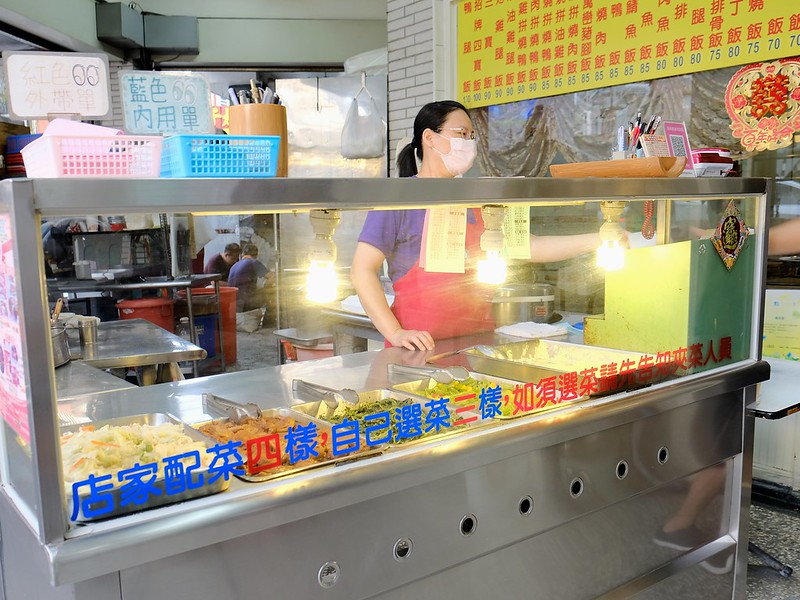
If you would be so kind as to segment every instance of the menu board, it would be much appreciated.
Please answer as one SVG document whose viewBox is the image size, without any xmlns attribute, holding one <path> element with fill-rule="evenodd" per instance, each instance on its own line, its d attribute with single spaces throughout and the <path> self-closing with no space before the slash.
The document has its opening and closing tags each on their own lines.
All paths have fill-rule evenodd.
<svg viewBox="0 0 800 600">
<path fill-rule="evenodd" d="M 8 94 L 8 113 L 12 116 L 21 119 L 47 118 L 66 115 L 84 118 L 104 118 L 110 114 L 108 67 L 108 58 L 103 54 L 60 53 L 40 52 L 3 52 L 4 69 Z"/>
<path fill-rule="evenodd" d="M 466 0 L 458 4 L 458 66 L 457 97 L 469 108 L 549 96 L 614 85 L 776 59 L 800 54 L 800 5 L 789 0 L 526 0 Z"/>
<path fill-rule="evenodd" d="M 21 352 L 22 344 L 19 319 L 18 302 L 11 222 L 10 215 L 0 215 L 0 414 L 7 424 L 14 429 L 27 444 L 30 440 L 27 406 L 27 393 L 24 374 L 23 357 Z"/>
<path fill-rule="evenodd" d="M 208 81 L 200 74 L 129 71 L 119 73 L 125 132 L 136 134 L 203 134 L 215 132 L 211 116 Z"/>
</svg>

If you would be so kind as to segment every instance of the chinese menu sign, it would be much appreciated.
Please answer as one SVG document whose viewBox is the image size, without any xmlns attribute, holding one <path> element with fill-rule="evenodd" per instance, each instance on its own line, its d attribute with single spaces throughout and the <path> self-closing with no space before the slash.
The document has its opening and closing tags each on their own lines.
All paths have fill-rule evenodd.
<svg viewBox="0 0 800 600">
<path fill-rule="evenodd" d="M 0 214 L 0 415 L 25 441 L 29 443 L 29 426 L 27 408 L 27 394 L 24 373 L 16 281 L 16 273 L 13 250 L 13 243 L 10 216 Z"/>
<path fill-rule="evenodd" d="M 47 118 L 62 115 L 74 115 L 87 118 L 103 118 L 110 114 L 108 68 L 108 58 L 103 54 L 56 53 L 42 52 L 3 52 L 3 57 L 8 94 L 8 110 L 12 116 L 22 119 Z"/>
<path fill-rule="evenodd" d="M 209 99 L 209 87 L 205 77 L 196 74 L 133 71 L 120 73 L 120 83 L 125 129 L 129 134 L 205 134 L 214 132 Z"/>
<path fill-rule="evenodd" d="M 458 6 L 458 98 L 469 108 L 541 97 L 786 57 L 800 54 L 800 5 L 790 0 L 464 0 Z"/>
</svg>

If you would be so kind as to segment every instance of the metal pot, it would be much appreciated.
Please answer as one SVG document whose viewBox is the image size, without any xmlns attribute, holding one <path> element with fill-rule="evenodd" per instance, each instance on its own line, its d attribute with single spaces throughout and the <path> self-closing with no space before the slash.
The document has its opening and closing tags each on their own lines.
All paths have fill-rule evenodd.
<svg viewBox="0 0 800 600">
<path fill-rule="evenodd" d="M 70 352 L 67 335 L 66 328 L 64 325 L 59 324 L 50 326 L 52 348 L 54 364 L 56 368 L 70 361 Z"/>
<path fill-rule="evenodd" d="M 553 287 L 549 284 L 510 284 L 499 287 L 493 300 L 493 315 L 497 326 L 509 325 L 522 322 L 548 322 L 554 314 L 554 294 Z"/>
</svg>

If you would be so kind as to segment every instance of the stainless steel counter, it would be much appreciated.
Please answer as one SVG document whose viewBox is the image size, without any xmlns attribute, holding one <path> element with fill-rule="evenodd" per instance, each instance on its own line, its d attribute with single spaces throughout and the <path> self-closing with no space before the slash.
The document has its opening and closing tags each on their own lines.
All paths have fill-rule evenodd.
<svg viewBox="0 0 800 600">
<path fill-rule="evenodd" d="M 224 569 L 256 569 L 252 559 L 271 546 L 269 540 L 280 539 L 282 560 L 272 555 L 259 567 L 269 572 L 270 589 L 305 598 L 359 598 L 439 571 L 517 543 L 525 556 L 541 556 L 540 550 L 559 557 L 565 551 L 564 564 L 590 559 L 575 545 L 560 549 L 544 531 L 567 528 L 590 548 L 605 544 L 607 552 L 619 552 L 629 563 L 623 575 L 609 573 L 603 579 L 631 593 L 629 578 L 642 569 L 655 572 L 658 580 L 691 567 L 719 552 L 732 552 L 736 545 L 728 532 L 739 515 L 725 508 L 727 502 L 736 503 L 737 485 L 721 487 L 713 496 L 720 507 L 713 535 L 688 558 L 658 547 L 632 555 L 628 549 L 647 546 L 641 537 L 679 508 L 683 495 L 675 492 L 695 474 L 741 452 L 742 390 L 766 375 L 764 363 L 739 364 L 709 376 L 689 377 L 643 391 L 594 400 L 422 446 L 257 485 L 235 481 L 225 493 L 73 530 L 68 541 L 53 548 L 54 577 L 61 582 L 73 582 L 117 570 L 138 599 L 171 587 L 164 577 L 183 573 L 202 582 L 195 593 L 221 592 L 215 581 L 223 572 L 208 562 L 224 555 Z M 365 390 L 387 382 L 386 365 L 392 362 L 418 363 L 420 353 L 389 349 L 122 391 L 59 404 L 73 413 L 99 419 L 148 412 L 170 412 L 191 423 L 206 419 L 201 398 L 203 391 L 265 407 L 292 405 L 291 382 L 294 377 L 331 386 Z M 687 445 L 683 432 L 718 424 L 723 414 L 734 429 L 724 443 Z M 316 570 L 333 558 L 348 575 L 334 591 L 322 589 L 316 581 Z M 418 557 L 401 568 L 391 557 L 391 545 L 402 536 L 412 537 Z M 231 597 L 253 597 L 259 584 L 241 573 Z M 476 514 L 481 524 L 475 537 L 458 534 L 459 518 Z M 516 505 L 530 495 L 535 501 L 535 518 L 521 520 Z M 548 561 L 536 561 L 525 568 L 541 577 Z M 360 540 L 345 552 L 342 540 L 348 530 Z M 670 463 L 655 461 L 660 448 L 669 448 Z M 485 566 L 514 559 L 499 551 Z M 570 500 L 570 490 L 578 477 L 582 480 L 580 492 Z M 628 472 L 619 477 L 619 462 L 624 460 Z M 554 578 L 574 591 L 563 578 L 564 572 Z M 433 589 L 417 586 L 424 598 Z M 368 574 L 388 571 L 388 579 Z M 626 538 L 610 533 L 621 527 Z M 383 550 L 370 557 L 374 545 Z M 448 571 L 447 582 L 459 571 Z M 288 558 L 304 556 L 298 564 Z"/>
<path fill-rule="evenodd" d="M 308 179 L 275 178 L 270 180 L 9 180 L 1 183 L 0 212 L 10 227 L 20 319 L 19 347 L 23 354 L 31 443 L 26 445 L 8 425 L 0 439 L 7 451 L 0 491 L 0 523 L 6 544 L 1 545 L 3 593 L 10 600 L 96 600 L 301 598 L 305 600 L 400 600 L 445 597 L 483 598 L 740 598 L 745 576 L 753 420 L 744 408 L 754 403 L 757 383 L 768 378 L 767 364 L 757 360 L 762 274 L 759 264 L 765 253 L 769 202 L 767 181 L 735 178 L 627 179 L 482 178 L 467 180 Z M 671 244 L 669 223 L 694 224 L 698 219 L 681 216 L 684 202 L 714 201 L 720 210 L 736 199 L 755 233 L 749 246 L 751 262 L 738 261 L 734 273 L 742 295 L 728 305 L 743 321 L 709 319 L 709 304 L 698 310 L 696 295 L 666 303 L 672 308 L 690 307 L 694 321 L 724 323 L 713 337 L 689 324 L 686 341 L 719 339 L 742 334 L 734 363 L 639 390 L 606 396 L 369 457 L 258 484 L 235 481 L 226 492 L 85 526 L 68 527 L 58 440 L 58 413 L 68 409 L 87 418 L 170 410 L 192 422 L 204 417 L 200 394 L 217 389 L 222 397 L 257 401 L 261 406 L 292 403 L 288 385 L 294 375 L 332 386 L 371 387 L 384 378 L 388 353 L 372 353 L 102 394 L 56 403 L 51 358 L 46 352 L 49 332 L 39 225 L 42 218 L 92 214 L 169 213 L 285 213 L 297 210 L 502 205 L 547 206 L 613 200 L 636 203 L 655 199 L 659 243 Z M 663 527 L 699 494 L 702 500 L 689 545 L 663 545 L 657 540 Z M 638 317 L 665 314 L 659 302 L 650 301 Z M 647 262 L 641 273 L 663 273 Z M 664 347 L 672 351 L 683 345 L 682 338 Z M 680 268 L 697 267 L 694 254 Z"/>
<path fill-rule="evenodd" d="M 205 358 L 207 354 L 204 349 L 185 340 L 144 319 L 130 319 L 117 321 L 101 322 L 98 327 L 97 343 L 81 346 L 77 330 L 67 330 L 72 358 L 97 368 L 143 367 L 142 381 L 146 386 L 166 376 L 166 369 L 173 371 L 169 379 L 174 379 L 175 367 L 168 367 L 182 361 L 197 361 Z"/>
<path fill-rule="evenodd" d="M 61 293 L 91 292 L 96 291 L 116 292 L 142 290 L 175 289 L 181 289 L 206 286 L 220 280 L 221 274 L 197 274 L 185 277 L 169 278 L 158 277 L 138 282 L 117 282 L 113 280 L 102 281 L 73 279 L 49 279 L 47 283 L 49 291 Z"/>
<path fill-rule="evenodd" d="M 55 369 L 55 376 L 57 392 L 57 398 L 58 402 L 81 398 L 85 400 L 88 395 L 120 390 L 124 389 L 135 388 L 134 384 L 85 363 L 77 361 L 71 361 Z"/>
<path fill-rule="evenodd" d="M 110 292 L 127 292 L 164 289 L 171 290 L 185 290 L 191 338 L 196 344 L 198 340 L 193 313 L 192 288 L 204 287 L 213 284 L 217 309 L 217 332 L 219 341 L 220 357 L 223 371 L 225 367 L 224 356 L 224 337 L 222 327 L 222 311 L 219 282 L 222 278 L 222 274 L 195 274 L 189 276 L 173 278 L 161 277 L 155 277 L 145 281 L 124 283 L 112 281 L 101 281 L 70 279 L 66 280 L 52 279 L 47 282 L 48 292 L 61 294 L 72 295 L 78 297 L 86 294 L 93 295 Z M 199 373 L 196 362 L 193 366 L 193 373 L 196 378 Z"/>
<path fill-rule="evenodd" d="M 756 417 L 770 419 L 780 419 L 800 411 L 800 390 L 798 390 L 797 383 L 800 379 L 800 362 L 780 359 L 766 358 L 771 370 L 770 379 L 761 384 L 757 402 L 750 408 Z"/>
</svg>

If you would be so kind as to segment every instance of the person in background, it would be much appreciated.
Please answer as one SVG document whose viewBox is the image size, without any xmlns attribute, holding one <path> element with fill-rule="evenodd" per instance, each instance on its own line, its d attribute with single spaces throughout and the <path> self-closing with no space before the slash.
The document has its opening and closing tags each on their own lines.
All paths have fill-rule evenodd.
<svg viewBox="0 0 800 600">
<path fill-rule="evenodd" d="M 789 221 L 784 222 L 769 228 L 768 239 L 768 255 L 773 256 L 800 254 L 800 217 Z"/>
<path fill-rule="evenodd" d="M 428 273 L 418 264 L 426 211 L 422 209 L 393 211 L 372 211 L 368 214 L 357 245 L 351 268 L 351 281 L 368 316 L 389 345 L 415 350 L 432 350 L 435 340 L 494 329 L 490 300 L 495 288 L 477 282 L 474 260 L 480 256 L 480 237 L 483 225 L 479 209 L 468 209 L 467 214 L 466 249 L 470 256 L 465 273 Z M 424 105 L 415 118 L 412 141 L 400 151 L 396 161 L 400 177 L 422 177 L 450 178 L 462 176 L 471 168 L 477 153 L 474 129 L 465 107 L 456 101 L 438 101 Z M 531 254 L 537 263 L 564 260 L 595 249 L 600 243 L 598 233 L 570 236 L 544 237 L 531 236 Z M 388 263 L 389 275 L 394 287 L 395 301 L 390 309 L 377 274 L 385 259 Z M 415 155 L 422 162 L 418 171 Z"/>
<path fill-rule="evenodd" d="M 240 260 L 231 267 L 228 279 L 228 286 L 238 288 L 237 297 L 237 312 L 243 312 L 258 309 L 267 305 L 269 300 L 268 296 L 271 274 L 265 265 L 258 260 L 259 249 L 255 244 L 249 243 L 244 245 Z M 264 286 L 259 286 L 259 280 L 264 280 Z"/>
<path fill-rule="evenodd" d="M 213 274 L 218 273 L 222 275 L 221 283 L 224 284 L 228 281 L 229 273 L 233 265 L 239 260 L 241 249 L 239 243 L 228 243 L 222 252 L 215 255 L 206 263 L 204 270 L 204 274 Z"/>
</svg>

